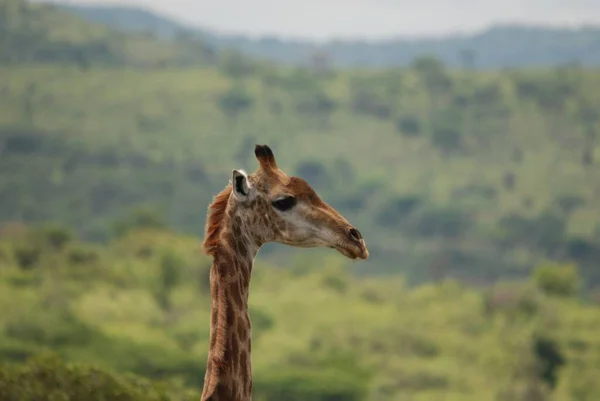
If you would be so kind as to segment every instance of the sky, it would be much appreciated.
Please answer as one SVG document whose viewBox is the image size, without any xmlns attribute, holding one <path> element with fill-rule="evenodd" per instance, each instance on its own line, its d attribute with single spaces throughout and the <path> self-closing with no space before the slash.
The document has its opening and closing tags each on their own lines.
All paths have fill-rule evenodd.
<svg viewBox="0 0 600 401">
<path fill-rule="evenodd" d="M 142 6 L 165 14 L 187 24 L 224 33 L 243 34 L 257 37 L 267 35 L 320 41 L 335 39 L 384 39 L 396 37 L 407 37 L 440 36 L 457 33 L 469 33 L 482 30 L 493 24 L 518 23 L 559 26 L 600 25 L 600 0 L 211 0 L 66 0 L 62 2 L 81 4 L 122 4 L 132 6 Z"/>
</svg>

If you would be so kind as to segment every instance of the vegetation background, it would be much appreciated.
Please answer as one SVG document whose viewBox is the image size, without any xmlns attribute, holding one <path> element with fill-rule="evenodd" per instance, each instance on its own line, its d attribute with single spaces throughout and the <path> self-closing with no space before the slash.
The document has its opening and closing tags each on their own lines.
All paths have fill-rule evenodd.
<svg viewBox="0 0 600 401">
<path fill-rule="evenodd" d="M 354 264 L 329 250 L 299 250 L 271 244 L 261 250 L 252 279 L 253 360 L 256 400 L 377 401 L 400 400 L 597 400 L 600 395 L 600 265 L 600 181 L 598 133 L 600 129 L 600 30 L 588 28 L 577 31 L 499 27 L 475 37 L 436 42 L 396 43 L 394 57 L 381 58 L 383 44 L 341 44 L 322 47 L 279 41 L 277 46 L 208 34 L 139 9 L 53 6 L 16 0 L 0 0 L 0 364 L 0 400 L 110 399 L 115 400 L 196 400 L 202 385 L 208 345 L 210 299 L 208 277 L 210 262 L 200 251 L 206 209 L 213 195 L 226 186 L 231 168 L 255 169 L 254 143 L 269 143 L 284 171 L 304 177 L 328 201 L 361 229 L 372 255 L 368 261 Z"/>
</svg>

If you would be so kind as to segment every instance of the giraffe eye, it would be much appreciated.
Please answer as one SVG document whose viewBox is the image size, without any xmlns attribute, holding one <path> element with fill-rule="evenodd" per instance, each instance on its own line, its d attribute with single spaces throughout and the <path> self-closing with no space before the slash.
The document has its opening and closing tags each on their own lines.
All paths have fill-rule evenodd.
<svg viewBox="0 0 600 401">
<path fill-rule="evenodd" d="M 272 205 L 277 209 L 281 211 L 285 211 L 289 210 L 296 205 L 297 201 L 295 197 L 291 196 L 286 197 L 280 198 L 272 202 Z"/>
</svg>

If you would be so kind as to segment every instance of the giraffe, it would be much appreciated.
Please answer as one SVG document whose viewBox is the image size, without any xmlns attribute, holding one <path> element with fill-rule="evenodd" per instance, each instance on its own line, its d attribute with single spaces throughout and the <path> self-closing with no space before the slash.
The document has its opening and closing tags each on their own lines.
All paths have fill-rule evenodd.
<svg viewBox="0 0 600 401">
<path fill-rule="evenodd" d="M 256 145 L 254 152 L 259 164 L 258 170 L 250 175 L 242 170 L 233 170 L 230 182 L 213 200 L 208 209 L 203 246 L 204 252 L 213 258 L 210 274 L 211 303 L 210 342 L 201 401 L 250 401 L 252 397 L 251 350 L 251 324 L 248 309 L 249 284 L 255 257 L 263 243 L 276 242 L 296 247 L 327 247 L 335 249 L 348 258 L 366 260 L 370 255 L 361 233 L 338 212 L 322 200 L 306 181 L 298 177 L 289 176 L 278 167 L 272 150 L 266 145 Z"/>
</svg>

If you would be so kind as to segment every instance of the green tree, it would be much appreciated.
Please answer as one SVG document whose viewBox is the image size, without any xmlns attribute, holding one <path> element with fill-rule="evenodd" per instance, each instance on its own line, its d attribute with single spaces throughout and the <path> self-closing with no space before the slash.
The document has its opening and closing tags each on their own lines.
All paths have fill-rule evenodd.
<svg viewBox="0 0 600 401">
<path fill-rule="evenodd" d="M 551 262 L 546 262 L 535 268 L 533 277 L 536 284 L 542 291 L 551 296 L 568 297 L 576 295 L 580 287 L 580 279 L 577 267 L 572 264 L 563 265 Z"/>
</svg>

